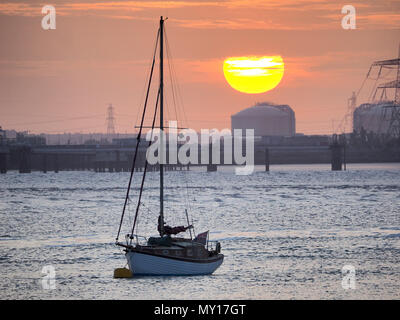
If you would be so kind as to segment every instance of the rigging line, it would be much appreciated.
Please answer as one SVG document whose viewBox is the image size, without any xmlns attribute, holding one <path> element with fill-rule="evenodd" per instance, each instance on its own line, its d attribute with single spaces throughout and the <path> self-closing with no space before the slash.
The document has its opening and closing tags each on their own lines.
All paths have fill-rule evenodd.
<svg viewBox="0 0 400 320">
<path fill-rule="evenodd" d="M 165 33 L 166 51 L 168 60 L 168 64 L 171 86 L 172 92 L 172 96 L 176 118 L 177 122 L 183 120 L 183 126 L 188 128 L 188 122 L 185 110 L 183 107 L 183 103 L 182 98 L 180 94 L 179 85 L 172 57 L 172 52 L 170 48 L 167 36 L 167 32 Z M 185 203 L 185 207 L 191 212 L 191 208 L 189 198 L 190 197 L 189 193 L 188 182 L 188 172 L 184 170 L 183 175 L 185 182 L 186 188 L 186 192 L 184 193 Z M 180 114 L 184 115 L 181 120 Z"/>
<path fill-rule="evenodd" d="M 141 206 L 145 208 L 149 213 L 155 215 L 156 217 L 156 213 L 154 213 L 147 205 L 146 206 L 144 202 L 141 202 Z"/>
<path fill-rule="evenodd" d="M 170 76 L 171 85 L 172 91 L 172 95 L 175 111 L 175 115 L 177 120 L 180 120 L 179 111 L 180 107 L 178 97 L 179 94 L 177 86 L 176 75 L 173 62 L 171 49 L 169 45 L 167 33 L 166 32 L 165 39 L 167 49 L 168 65 Z M 185 175 L 184 173 L 185 178 L 186 186 L 187 184 L 186 173 Z M 185 121 L 184 125 L 187 125 L 187 121 Z M 177 108 L 178 105 L 178 110 Z"/>
<path fill-rule="evenodd" d="M 183 174 L 185 182 L 186 188 L 186 195 L 185 199 L 186 203 L 186 206 L 190 213 L 192 210 L 190 199 L 193 197 L 193 199 L 195 198 L 194 193 L 193 195 L 191 188 L 189 191 L 189 178 L 190 176 L 188 171 L 186 170 L 184 170 Z M 178 109 L 180 109 L 184 111 L 180 113 L 184 114 L 183 115 L 185 127 L 186 126 L 188 125 L 188 122 L 185 111 L 184 110 L 183 105 L 179 105 L 179 102 L 178 105 Z M 192 225 L 193 223 L 193 215 L 192 218 Z M 178 93 L 179 91 L 179 86 L 178 88 Z"/>
<path fill-rule="evenodd" d="M 148 82 L 150 71 L 148 71 L 146 78 L 147 81 L 145 81 L 143 87 L 140 102 L 142 102 L 145 95 L 146 89 L 146 82 Z M 134 126 L 135 128 L 137 123 L 140 114 L 141 114 L 142 111 L 141 108 L 140 108 L 133 117 L 135 117 Z M 120 115 L 121 116 L 123 116 L 130 117 L 130 115 Z M 150 62 L 149 67 L 152 63 L 152 60 L 151 63 Z M 136 129 L 133 130 L 136 131 Z M 119 115 L 115 115 L 118 116 L 119 116 Z"/>
<path fill-rule="evenodd" d="M 188 126 L 187 116 L 186 115 L 185 110 L 183 107 L 183 103 L 182 98 L 180 94 L 179 84 L 177 80 L 177 76 L 173 62 L 172 57 L 172 52 L 170 48 L 168 40 L 166 35 L 166 39 L 167 53 L 170 57 L 168 62 L 169 64 L 171 77 L 171 81 L 174 85 L 174 87 L 173 88 L 177 103 L 175 104 L 178 106 L 178 110 L 179 110 L 183 113 L 185 123 L 183 123 L 184 127 Z M 176 110 L 177 117 L 179 112 L 177 111 Z"/>
<path fill-rule="evenodd" d="M 136 160 L 139 148 L 141 135 L 146 111 L 149 93 L 150 90 L 152 77 L 154 69 L 156 53 L 157 49 L 158 40 L 160 32 L 160 28 L 157 35 L 157 40 L 154 52 L 152 65 L 148 85 L 144 108 L 141 120 L 141 124 L 137 138 L 137 140 L 135 152 L 132 165 L 130 177 L 127 190 L 126 196 L 120 223 L 117 236 L 116 241 L 118 241 L 124 216 L 127 203 L 129 196 L 130 189 L 136 162 Z"/>
<path fill-rule="evenodd" d="M 168 65 L 169 69 L 171 85 L 173 96 L 172 94 L 175 112 L 177 121 L 181 120 L 180 119 L 179 113 L 182 113 L 184 118 L 184 126 L 187 127 L 188 123 L 186 115 L 184 111 L 183 104 L 184 103 L 180 104 L 179 97 L 181 101 L 182 99 L 179 94 L 179 90 L 177 78 L 173 62 L 172 55 L 167 36 L 166 32 L 165 38 L 167 50 Z M 185 170 L 183 174 L 186 186 L 185 199 L 185 205 L 188 210 L 191 211 L 191 208 L 189 199 L 190 195 L 189 196 L 188 179 L 188 172 Z M 178 105 L 178 110 L 177 108 Z"/>
<path fill-rule="evenodd" d="M 164 110 L 166 110 L 167 116 L 168 117 L 164 117 L 164 125 L 166 125 L 168 120 L 169 121 L 172 120 L 172 119 L 169 108 L 168 100 L 166 95 L 164 95 Z M 165 131 L 165 128 L 164 129 Z"/>
<path fill-rule="evenodd" d="M 142 209 L 143 208 L 147 210 L 147 211 L 150 216 L 153 215 L 156 217 L 156 214 L 152 211 L 151 211 L 149 207 L 146 206 L 144 202 L 141 202 Z M 139 214 L 137 219 L 136 226 L 136 235 L 139 235 L 139 230 L 138 232 L 139 228 L 140 217 Z"/>
<path fill-rule="evenodd" d="M 176 97 L 176 94 L 173 80 L 173 76 L 171 68 L 172 60 L 172 54 L 170 49 L 168 40 L 167 35 L 167 31 L 165 34 L 166 49 L 168 64 L 170 79 L 171 83 L 172 95 L 175 112 L 175 116 L 178 121 L 178 114 L 176 106 L 177 105 L 175 95 Z"/>
<path fill-rule="evenodd" d="M 183 123 L 184 127 L 189 127 L 189 123 L 188 119 L 184 106 L 184 104 L 182 96 L 180 92 L 180 88 L 179 83 L 176 79 L 176 83 L 175 85 L 176 89 L 177 103 L 178 109 L 183 116 Z M 175 78 L 177 78 L 177 76 L 174 65 L 172 63 L 172 70 Z"/>
<path fill-rule="evenodd" d="M 172 109 L 171 104 L 168 104 L 168 100 L 167 102 L 166 100 L 167 108 L 169 122 L 170 121 L 178 120 L 176 113 L 176 106 L 174 93 L 174 89 L 173 84 L 171 80 L 171 75 L 169 71 L 170 79 L 170 83 L 172 95 L 172 104 L 174 108 L 175 112 L 175 115 L 174 112 Z M 167 55 L 168 66 L 169 68 L 169 59 Z M 168 51 L 167 54 L 168 56 Z"/>
<path fill-rule="evenodd" d="M 132 202 L 130 198 L 129 197 L 126 211 L 127 213 L 127 219 L 129 222 L 129 226 L 132 222 L 133 223 L 134 214 L 131 203 Z"/>
<path fill-rule="evenodd" d="M 175 80 L 176 84 L 175 83 L 177 99 L 178 110 L 183 114 L 184 122 L 184 126 L 187 127 L 189 126 L 188 120 L 184 106 L 182 95 L 181 96 L 179 82 L 176 80 Z M 178 79 L 177 74 L 175 70 L 174 64 L 172 62 L 172 71 L 175 79 Z"/>
<path fill-rule="evenodd" d="M 174 108 L 175 112 L 175 116 L 173 119 L 173 113 L 170 109 L 168 104 L 167 106 L 167 110 L 169 118 L 170 121 L 174 120 L 178 121 L 178 115 L 176 109 L 176 104 L 175 91 L 172 74 L 171 69 L 171 59 L 170 50 L 167 37 L 167 33 L 165 30 L 166 55 L 167 55 L 168 66 L 170 81 L 171 88 L 172 94 L 172 101 Z M 172 117 L 171 115 L 172 113 Z"/>
<path fill-rule="evenodd" d="M 130 244 L 132 243 L 133 235 L 136 224 L 138 214 L 140 205 L 141 204 L 141 200 L 143 189 L 146 174 L 147 170 L 148 162 L 146 158 L 145 161 L 145 165 L 143 173 L 142 178 L 139 195 L 137 204 L 136 209 L 136 211 L 133 225 L 130 238 Z M 153 118 L 151 135 L 150 140 L 148 144 L 148 148 L 151 146 L 153 138 L 154 129 L 156 118 L 158 108 L 158 104 L 161 92 L 161 88 L 159 88 L 159 89 L 156 102 L 155 110 Z"/>
<path fill-rule="evenodd" d="M 187 209 L 191 212 L 191 208 L 189 199 L 190 195 L 189 194 L 188 177 L 187 173 L 185 170 L 184 175 L 186 187 L 186 196 L 185 200 Z"/>
<path fill-rule="evenodd" d="M 189 194 L 189 172 L 188 174 L 187 170 L 184 170 L 183 174 L 185 182 L 186 188 L 186 195 L 185 199 L 186 207 L 191 213 L 192 210 L 189 198 L 191 198 L 191 194 Z"/>
<path fill-rule="evenodd" d="M 150 63 L 152 66 L 151 70 L 153 70 L 154 65 L 155 61 L 156 51 L 157 51 L 158 41 L 160 33 L 160 29 L 159 28 L 157 34 L 156 38 L 155 47 L 153 55 L 153 58 L 151 62 Z M 140 113 L 140 109 L 139 112 L 136 113 L 135 125 L 136 127 L 137 121 Z M 144 86 L 142 94 L 142 99 L 145 91 L 146 86 L 145 88 Z M 149 78 L 149 74 L 148 77 L 146 78 Z M 147 95 L 148 97 L 148 92 Z M 151 75 L 150 76 L 151 78 Z M 146 98 L 147 100 L 147 97 Z"/>
</svg>

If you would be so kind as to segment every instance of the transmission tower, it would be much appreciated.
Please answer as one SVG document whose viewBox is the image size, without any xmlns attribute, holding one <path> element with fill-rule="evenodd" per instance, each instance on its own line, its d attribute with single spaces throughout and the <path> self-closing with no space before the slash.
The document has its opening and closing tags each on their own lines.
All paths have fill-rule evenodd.
<svg viewBox="0 0 400 320">
<path fill-rule="evenodd" d="M 379 89 L 381 92 L 379 101 L 387 100 L 387 96 L 386 89 L 395 89 L 393 103 L 390 105 L 384 107 L 392 110 L 390 117 L 389 126 L 387 134 L 396 138 L 400 138 L 400 44 L 399 49 L 398 58 L 396 59 L 377 61 L 372 64 L 370 69 L 370 71 L 372 67 L 379 67 L 378 79 L 381 74 L 382 68 L 397 69 L 396 79 L 385 83 L 383 83 L 376 87 L 375 92 L 373 96 L 374 101 Z"/>
<path fill-rule="evenodd" d="M 114 113 L 114 109 L 112 105 L 113 104 L 109 104 L 108 108 L 107 109 L 107 119 L 106 117 L 107 125 L 107 135 L 110 135 L 115 134 L 115 129 L 114 124 L 115 120 Z"/>
</svg>

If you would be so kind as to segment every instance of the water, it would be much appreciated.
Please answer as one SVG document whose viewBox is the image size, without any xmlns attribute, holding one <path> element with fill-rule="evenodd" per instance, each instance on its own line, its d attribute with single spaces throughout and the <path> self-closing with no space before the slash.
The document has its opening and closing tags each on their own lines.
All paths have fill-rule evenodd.
<svg viewBox="0 0 400 320">
<path fill-rule="evenodd" d="M 208 174 L 201 169 L 185 172 L 166 172 L 166 220 L 169 225 L 187 224 L 184 209 L 187 202 L 195 225 L 195 231 L 199 233 L 210 229 L 210 238 L 221 242 L 225 259 L 223 264 L 212 276 L 178 277 L 143 277 L 128 279 L 113 279 L 113 269 L 125 266 L 126 260 L 120 249 L 114 245 L 128 180 L 129 173 L 70 172 L 19 174 L 14 171 L 0 176 L 0 268 L 0 299 L 400 299 L 400 164 L 349 164 L 348 171 L 332 172 L 328 165 L 271 166 L 271 173 L 259 171 L 249 176 L 236 176 L 230 167 Z M 148 236 L 157 234 L 156 226 L 158 205 L 158 173 L 149 173 L 137 233 Z M 355 289 L 342 289 L 343 265 L 352 265 L 355 269 Z M 46 276 L 41 270 L 46 265 L 54 266 L 56 289 L 43 290 L 42 279 Z M 122 234 L 128 233 L 133 216 L 137 191 L 135 187 Z"/>
</svg>

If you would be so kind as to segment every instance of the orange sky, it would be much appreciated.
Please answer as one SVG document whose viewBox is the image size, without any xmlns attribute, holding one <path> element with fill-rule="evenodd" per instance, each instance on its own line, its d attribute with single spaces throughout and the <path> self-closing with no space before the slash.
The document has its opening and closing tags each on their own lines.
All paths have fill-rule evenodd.
<svg viewBox="0 0 400 320">
<path fill-rule="evenodd" d="M 270 101 L 291 106 L 295 110 L 297 132 L 312 134 L 323 133 L 330 134 L 347 112 L 347 98 L 359 89 L 372 61 L 397 57 L 400 38 L 400 2 L 383 0 L 343 1 L 294 0 L 158 1 L 69 1 L 51 0 L 45 3 L 34 1 L 5 1 L 0 6 L 0 125 L 5 129 L 28 130 L 35 133 L 90 132 L 106 132 L 106 105 L 113 103 L 116 115 L 116 130 L 122 133 L 133 132 L 138 112 L 142 106 L 144 89 L 160 15 L 167 16 L 166 29 L 182 100 L 188 122 L 184 125 L 198 130 L 202 128 L 230 128 L 230 115 L 261 101 Z M 281 82 L 274 90 L 261 94 L 246 94 L 233 90 L 225 80 L 222 67 L 225 57 L 281 55 L 285 63 L 285 72 Z M 53 4 L 57 11 L 57 29 L 45 31 L 41 28 L 41 9 L 44 4 Z M 357 14 L 357 30 L 343 30 L 341 26 L 341 7 L 346 4 L 353 4 Z M 172 120 L 175 109 L 171 95 L 167 95 L 168 114 Z M 370 93 L 367 86 L 358 100 L 362 102 Z"/>
</svg>

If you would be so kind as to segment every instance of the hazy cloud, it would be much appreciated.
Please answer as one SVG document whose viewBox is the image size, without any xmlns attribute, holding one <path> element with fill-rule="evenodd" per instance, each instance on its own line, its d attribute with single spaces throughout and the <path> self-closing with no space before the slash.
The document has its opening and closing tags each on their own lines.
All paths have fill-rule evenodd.
<svg viewBox="0 0 400 320">
<path fill-rule="evenodd" d="M 342 19 L 341 8 L 344 5 L 334 0 L 323 1 L 319 0 L 238 0 L 216 1 L 185 0 L 179 1 L 113 1 L 109 2 L 95 1 L 78 1 L 70 2 L 55 0 L 51 2 L 56 6 L 58 16 L 98 16 L 102 18 L 146 20 L 154 19 L 154 10 L 169 10 L 170 17 L 182 27 L 201 29 L 248 29 L 271 30 L 303 30 L 337 28 L 337 22 Z M 356 9 L 358 22 L 357 27 L 364 28 L 399 28 L 399 14 L 394 11 L 400 10 L 400 2 L 388 0 L 380 1 L 366 0 L 362 2 L 353 3 Z M 41 16 L 41 5 L 22 1 L 14 2 L 0 3 L 0 14 L 15 16 Z M 184 18 L 181 10 L 189 8 L 206 9 L 209 14 L 204 15 L 201 10 L 198 14 L 193 10 Z M 293 15 L 297 12 L 303 12 L 303 19 Z M 140 12 L 141 16 L 135 15 Z"/>
</svg>

